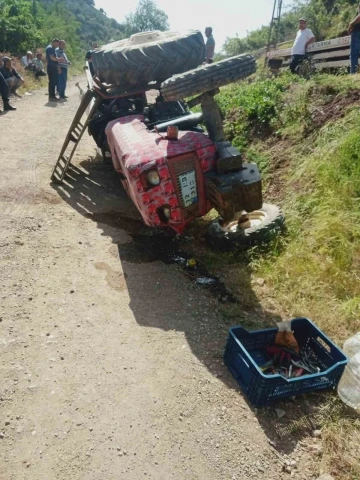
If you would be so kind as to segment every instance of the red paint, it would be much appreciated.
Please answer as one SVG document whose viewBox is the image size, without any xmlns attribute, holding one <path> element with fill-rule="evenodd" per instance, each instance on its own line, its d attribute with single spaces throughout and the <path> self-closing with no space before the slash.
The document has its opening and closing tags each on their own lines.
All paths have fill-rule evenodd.
<svg viewBox="0 0 360 480">
<path fill-rule="evenodd" d="M 200 215 L 205 215 L 211 208 L 205 197 L 203 174 L 216 168 L 216 149 L 212 141 L 205 135 L 201 133 L 180 131 L 178 140 L 169 140 L 149 131 L 143 121 L 144 117 L 140 115 L 134 115 L 119 119 L 109 123 L 106 128 L 106 133 L 111 152 L 113 163 L 117 172 L 123 174 L 127 179 L 122 181 L 129 195 L 139 210 L 145 223 L 150 226 L 171 226 L 176 232 L 181 233 L 185 227 L 193 218 L 188 218 L 185 222 L 181 204 L 180 192 L 177 185 L 175 172 L 171 166 L 176 156 L 176 162 L 180 162 L 191 154 L 195 155 L 196 162 L 195 164 Z M 147 171 L 156 168 L 162 181 L 159 186 L 148 188 L 143 175 Z M 162 224 L 156 212 L 158 208 L 165 205 L 170 205 L 172 213 L 171 218 L 168 224 Z"/>
</svg>

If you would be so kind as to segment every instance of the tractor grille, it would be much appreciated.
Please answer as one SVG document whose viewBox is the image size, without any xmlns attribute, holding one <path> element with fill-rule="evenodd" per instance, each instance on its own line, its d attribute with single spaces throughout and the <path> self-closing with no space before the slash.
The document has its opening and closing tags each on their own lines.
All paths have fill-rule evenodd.
<svg viewBox="0 0 360 480">
<path fill-rule="evenodd" d="M 173 158 L 168 159 L 170 170 L 171 171 L 176 190 L 182 209 L 184 220 L 194 217 L 200 216 L 200 208 L 199 201 L 200 195 L 198 174 L 196 160 L 196 155 L 187 155 L 184 156 Z M 186 207 L 184 205 L 183 199 L 182 197 L 179 176 L 190 171 L 195 171 L 195 175 L 197 188 L 198 202 L 190 206 Z"/>
</svg>

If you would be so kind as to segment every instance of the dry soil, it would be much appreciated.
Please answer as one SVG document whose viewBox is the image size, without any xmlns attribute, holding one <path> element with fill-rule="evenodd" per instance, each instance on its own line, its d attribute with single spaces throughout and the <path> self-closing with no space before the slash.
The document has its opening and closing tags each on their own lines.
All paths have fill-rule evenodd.
<svg viewBox="0 0 360 480">
<path fill-rule="evenodd" d="M 135 237 L 144 231 L 139 215 L 126 196 L 114 171 L 97 158 L 94 143 L 86 133 L 75 158 L 71 176 L 63 186 L 51 185 L 50 174 L 66 133 L 80 100 L 77 88 L 71 82 L 68 102 L 50 106 L 42 90 L 17 101 L 18 111 L 0 115 L 0 220 L 0 303 L 0 377 L 0 480 L 118 480 L 127 479 L 226 480 L 290 478 L 290 474 L 283 471 L 284 463 L 297 462 L 291 476 L 300 479 L 313 479 L 311 461 L 304 446 L 305 439 L 281 438 L 274 409 L 260 413 L 251 409 L 224 365 L 222 356 L 228 330 L 220 318 L 217 298 L 188 279 L 180 266 L 167 264 L 141 250 Z"/>
</svg>

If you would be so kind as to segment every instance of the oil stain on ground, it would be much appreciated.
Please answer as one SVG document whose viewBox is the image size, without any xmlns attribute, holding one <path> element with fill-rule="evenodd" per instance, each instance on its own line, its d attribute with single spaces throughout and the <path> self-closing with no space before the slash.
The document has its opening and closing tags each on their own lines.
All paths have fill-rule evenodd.
<svg viewBox="0 0 360 480">
<path fill-rule="evenodd" d="M 170 229 L 165 230 L 146 227 L 142 221 L 122 216 L 120 212 L 112 211 L 111 212 L 95 213 L 88 217 L 99 223 L 105 224 L 111 227 L 123 230 L 132 238 L 132 241 L 127 243 L 121 243 L 117 245 L 119 258 L 123 261 L 133 263 L 147 263 L 160 261 L 166 264 L 176 264 L 180 265 L 184 274 L 193 282 L 201 287 L 205 288 L 220 301 L 226 303 L 228 302 L 235 303 L 236 299 L 232 293 L 227 290 L 224 284 L 216 277 L 211 275 L 197 260 L 192 258 L 191 254 L 181 251 L 176 234 Z M 102 264 L 99 268 L 107 271 L 107 278 L 111 280 L 111 273 Z"/>
<path fill-rule="evenodd" d="M 99 262 L 94 265 L 96 269 L 101 271 L 105 271 L 106 273 L 105 279 L 108 285 L 115 290 L 120 291 L 126 290 L 126 273 L 122 274 L 121 272 L 114 270 L 107 264 L 103 262 Z"/>
</svg>

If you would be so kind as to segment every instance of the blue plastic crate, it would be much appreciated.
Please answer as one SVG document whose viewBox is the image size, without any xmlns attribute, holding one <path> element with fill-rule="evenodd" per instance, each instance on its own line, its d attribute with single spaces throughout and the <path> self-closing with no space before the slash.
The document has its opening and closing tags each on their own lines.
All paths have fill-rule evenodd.
<svg viewBox="0 0 360 480">
<path fill-rule="evenodd" d="M 334 343 L 307 318 L 295 318 L 291 323 L 294 334 L 300 348 L 309 347 L 316 356 L 322 368 L 320 373 L 304 375 L 300 377 L 287 379 L 278 374 L 266 375 L 260 370 L 259 365 L 263 365 L 267 358 L 264 352 L 265 347 L 274 344 L 278 328 L 255 331 L 250 331 L 238 326 L 230 329 L 224 356 L 225 363 L 245 394 L 253 405 L 259 407 L 268 405 L 277 400 L 314 391 L 336 388 L 346 366 L 348 359 Z"/>
</svg>

